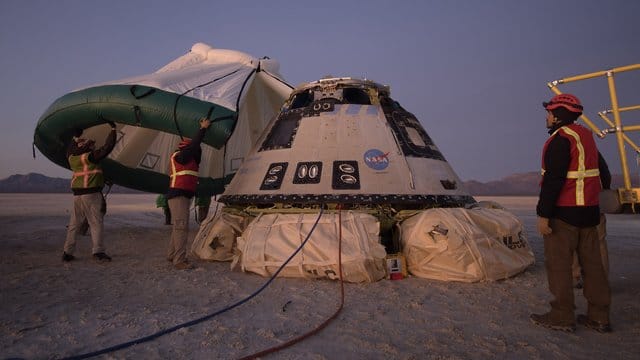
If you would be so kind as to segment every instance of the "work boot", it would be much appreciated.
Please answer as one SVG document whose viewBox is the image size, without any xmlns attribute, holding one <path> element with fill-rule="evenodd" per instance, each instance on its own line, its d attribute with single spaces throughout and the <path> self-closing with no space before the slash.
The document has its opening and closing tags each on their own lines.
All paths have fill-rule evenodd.
<svg viewBox="0 0 640 360">
<path fill-rule="evenodd" d="M 105 253 L 103 252 L 99 252 L 101 253 L 97 253 L 93 254 L 93 259 L 99 262 L 109 262 L 113 259 Z"/>
<path fill-rule="evenodd" d="M 72 255 L 65 252 L 63 252 L 62 261 L 65 262 L 70 262 L 76 259 L 75 258 L 73 255 Z"/>
<path fill-rule="evenodd" d="M 542 326 L 550 329 L 563 331 L 573 333 L 576 328 L 575 323 L 571 322 L 563 322 L 557 321 L 552 319 L 551 312 L 544 314 L 531 314 L 530 319 L 534 324 Z"/>
<path fill-rule="evenodd" d="M 612 332 L 612 329 L 609 323 L 603 323 L 593 320 L 589 319 L 587 315 L 581 314 L 577 316 L 577 323 L 581 325 L 583 325 L 589 328 L 601 333 L 607 333 Z"/>
</svg>

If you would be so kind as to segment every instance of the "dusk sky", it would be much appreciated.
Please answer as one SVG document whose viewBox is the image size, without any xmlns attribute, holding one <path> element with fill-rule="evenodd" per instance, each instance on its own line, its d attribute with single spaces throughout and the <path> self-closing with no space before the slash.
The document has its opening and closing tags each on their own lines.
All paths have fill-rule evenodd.
<svg viewBox="0 0 640 360">
<path fill-rule="evenodd" d="M 35 160 L 32 153 L 33 133 L 39 117 L 53 101 L 71 91 L 98 83 L 151 73 L 190 50 L 193 43 L 202 42 L 217 48 L 238 50 L 257 57 L 267 56 L 278 61 L 285 80 L 293 86 L 329 75 L 365 78 L 391 86 L 391 96 L 416 116 L 462 180 L 494 181 L 514 173 L 539 171 L 541 148 L 548 135 L 544 126 L 545 112 L 540 103 L 553 95 L 546 85 L 551 80 L 640 63 L 640 0 L 520 0 L 324 1 L 152 0 L 57 0 L 4 0 L 0 2 L 0 77 L 3 86 L 0 96 L 2 131 L 0 135 L 0 180 L 14 174 L 40 173 L 48 176 L 70 178 L 70 171 L 55 165 L 35 148 Z M 560 86 L 561 91 L 576 94 L 585 105 L 585 114 L 601 128 L 605 126 L 596 113 L 611 107 L 605 77 Z M 615 74 L 620 106 L 640 105 L 640 71 Z M 614 134 L 596 141 L 614 173 L 621 173 Z M 622 123 L 640 125 L 640 111 L 623 113 Z M 635 155 L 627 150 L 631 173 L 639 173 Z M 640 145 L 640 131 L 628 135 Z"/>
</svg>

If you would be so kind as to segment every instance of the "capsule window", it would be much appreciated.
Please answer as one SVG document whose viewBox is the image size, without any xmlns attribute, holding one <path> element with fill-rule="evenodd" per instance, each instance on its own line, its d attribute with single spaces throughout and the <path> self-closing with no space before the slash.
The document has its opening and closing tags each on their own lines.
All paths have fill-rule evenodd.
<svg viewBox="0 0 640 360">
<path fill-rule="evenodd" d="M 343 99 L 343 103 L 350 104 L 371 105 L 371 101 L 368 94 L 365 90 L 358 88 L 343 88 L 342 91 Z"/>
<path fill-rule="evenodd" d="M 417 129 L 416 129 L 412 127 L 406 127 L 404 128 L 407 133 L 409 141 L 415 145 L 423 147 L 427 146 L 426 145 Z"/>
<path fill-rule="evenodd" d="M 312 103 L 313 99 L 313 95 L 308 89 L 307 91 L 301 92 L 294 95 L 292 100 L 291 103 L 290 109 L 306 108 L 306 107 Z"/>
<path fill-rule="evenodd" d="M 276 149 L 291 148 L 294 137 L 298 127 L 301 116 L 298 112 L 294 112 L 280 114 L 284 115 L 278 118 L 263 143 L 259 151 L 274 150 Z"/>
</svg>

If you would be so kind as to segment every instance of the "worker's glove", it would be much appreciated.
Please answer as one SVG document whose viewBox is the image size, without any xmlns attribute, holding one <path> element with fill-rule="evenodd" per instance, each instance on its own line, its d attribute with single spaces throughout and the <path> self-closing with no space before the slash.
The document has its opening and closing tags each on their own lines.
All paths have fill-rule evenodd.
<svg viewBox="0 0 640 360">
<path fill-rule="evenodd" d="M 553 232 L 549 225 L 549 220 L 548 218 L 538 217 L 537 225 L 537 229 L 540 234 L 544 236 L 545 235 L 549 235 Z"/>
</svg>

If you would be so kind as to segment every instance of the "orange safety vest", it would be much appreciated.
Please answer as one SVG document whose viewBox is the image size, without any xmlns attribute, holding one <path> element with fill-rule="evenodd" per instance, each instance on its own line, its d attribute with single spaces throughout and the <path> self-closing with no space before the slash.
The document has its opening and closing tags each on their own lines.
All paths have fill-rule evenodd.
<svg viewBox="0 0 640 360">
<path fill-rule="evenodd" d="M 561 127 L 551 134 L 550 138 L 545 142 L 542 155 L 542 174 L 544 177 L 545 169 L 544 160 L 548 145 L 555 135 L 561 136 L 569 140 L 570 144 L 570 162 L 569 167 L 564 185 L 556 202 L 556 206 L 595 206 L 599 204 L 599 194 L 601 190 L 601 185 L 599 176 L 598 157 L 598 153 L 593 136 L 589 130 L 582 126 L 577 124 L 570 124 Z"/>
<path fill-rule="evenodd" d="M 198 175 L 199 165 L 194 159 L 185 164 L 181 164 L 174 159 L 178 152 L 174 152 L 171 157 L 170 166 L 170 187 L 195 192 L 198 182 Z"/>
<path fill-rule="evenodd" d="M 89 161 L 88 157 L 90 153 L 89 152 L 79 155 L 73 155 L 69 156 L 68 160 L 70 167 L 73 172 L 71 183 L 71 189 L 82 189 L 100 187 L 104 186 L 104 179 L 102 170 L 99 165 Z"/>
</svg>

